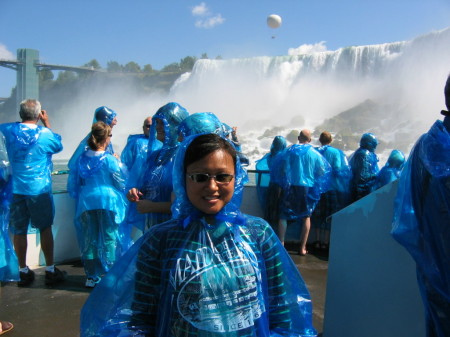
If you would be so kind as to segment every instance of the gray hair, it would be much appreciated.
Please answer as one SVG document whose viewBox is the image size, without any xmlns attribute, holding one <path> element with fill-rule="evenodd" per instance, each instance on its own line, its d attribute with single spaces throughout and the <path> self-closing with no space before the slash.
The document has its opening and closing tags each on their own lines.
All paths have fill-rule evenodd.
<svg viewBox="0 0 450 337">
<path fill-rule="evenodd" d="M 39 101 L 35 99 L 26 99 L 21 102 L 20 105 L 19 115 L 23 121 L 32 120 L 37 120 L 39 117 L 41 110 L 41 105 Z"/>
</svg>

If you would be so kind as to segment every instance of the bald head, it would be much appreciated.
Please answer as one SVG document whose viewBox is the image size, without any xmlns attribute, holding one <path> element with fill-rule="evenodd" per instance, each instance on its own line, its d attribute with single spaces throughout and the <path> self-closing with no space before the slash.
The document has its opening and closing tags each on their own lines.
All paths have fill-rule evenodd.
<svg viewBox="0 0 450 337">
<path fill-rule="evenodd" d="M 300 144 L 309 143 L 311 140 L 311 131 L 307 129 L 302 129 L 298 137 Z"/>
<path fill-rule="evenodd" d="M 145 137 L 149 138 L 150 128 L 151 124 L 152 126 L 152 117 L 147 117 L 144 121 L 143 126 L 143 130 Z"/>
</svg>

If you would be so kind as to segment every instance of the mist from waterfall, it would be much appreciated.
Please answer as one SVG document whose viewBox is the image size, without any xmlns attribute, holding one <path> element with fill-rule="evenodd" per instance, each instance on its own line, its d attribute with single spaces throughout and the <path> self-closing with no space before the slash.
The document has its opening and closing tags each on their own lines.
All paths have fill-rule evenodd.
<svg viewBox="0 0 450 337">
<path fill-rule="evenodd" d="M 244 149 L 261 148 L 261 154 L 269 150 L 271 139 L 256 140 L 266 129 L 277 126 L 289 129 L 314 128 L 322 122 L 368 99 L 396 110 L 406 112 L 401 118 L 421 121 L 422 130 L 414 130 L 418 134 L 426 131 L 436 119 L 440 118 L 439 111 L 445 107 L 443 93 L 444 83 L 450 71 L 450 28 L 418 37 L 411 41 L 399 42 L 376 45 L 347 47 L 334 51 L 313 52 L 309 54 L 222 60 L 198 59 L 192 72 L 184 74 L 176 81 L 168 95 L 157 94 L 139 98 L 131 86 L 108 88 L 109 93 L 106 97 L 101 88 L 88 88 L 76 108 L 79 113 L 69 113 L 59 122 L 66 149 L 62 156 L 67 158 L 89 129 L 95 107 L 102 105 L 109 106 L 117 111 L 119 122 L 114 131 L 113 143 L 120 152 L 129 133 L 142 133 L 141 125 L 145 117 L 153 115 L 159 107 L 170 101 L 177 101 L 191 112 L 213 112 L 225 123 L 239 127 L 239 132 L 244 141 Z M 74 126 L 84 125 L 84 131 L 73 138 Z M 305 125 L 295 125 L 295 116 L 303 117 Z"/>
</svg>

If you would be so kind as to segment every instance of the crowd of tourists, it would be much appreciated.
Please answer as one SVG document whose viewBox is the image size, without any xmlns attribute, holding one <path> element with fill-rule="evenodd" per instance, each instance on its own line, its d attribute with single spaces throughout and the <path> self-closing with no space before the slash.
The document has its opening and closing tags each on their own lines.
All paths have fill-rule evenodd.
<svg viewBox="0 0 450 337">
<path fill-rule="evenodd" d="M 269 152 L 257 162 L 259 200 L 264 211 L 264 219 L 242 213 L 240 209 L 249 161 L 243 152 L 235 129 L 224 123 L 213 113 L 191 113 L 178 103 L 169 102 L 143 121 L 143 134 L 130 135 L 121 156 L 115 152 L 111 140 L 119 114 L 104 105 L 95 109 L 93 122 L 69 161 L 68 191 L 75 204 L 74 224 L 86 278 L 85 287 L 94 288 L 81 312 L 81 336 L 198 336 L 317 336 L 312 321 L 312 304 L 308 290 L 297 268 L 284 247 L 287 227 L 294 223 L 300 226 L 298 254 L 304 256 L 310 248 L 327 251 L 330 244 L 331 219 L 334 213 L 387 184 L 401 177 L 394 222 L 394 237 L 410 251 L 417 263 L 419 281 L 423 294 L 430 336 L 444 336 L 449 334 L 449 278 L 438 278 L 424 257 L 433 253 L 434 265 L 442 265 L 442 274 L 448 272 L 448 245 L 437 249 L 439 242 L 448 243 L 449 113 L 443 110 L 444 122 L 439 121 L 418 142 L 405 166 L 405 155 L 399 150 L 392 151 L 385 166 L 380 170 L 376 153 L 378 139 L 373 133 L 363 133 L 357 150 L 347 158 L 343 151 L 332 146 L 333 137 L 330 131 L 323 131 L 318 139 L 320 146 L 312 147 L 312 132 L 307 129 L 300 130 L 297 143 L 288 146 L 286 139 L 279 135 L 274 138 Z M 17 281 L 18 287 L 27 287 L 35 281 L 35 273 L 26 263 L 27 237 L 30 228 L 37 229 L 45 259 L 45 285 L 53 286 L 67 279 L 67 273 L 54 265 L 54 245 L 52 227 L 55 212 L 51 187 L 52 156 L 63 149 L 62 137 L 51 130 L 50 119 L 38 100 L 28 99 L 20 103 L 20 122 L 0 124 L 0 281 Z M 0 321 L 0 335 L 14 328 L 10 322 Z M 450 76 L 445 87 L 447 108 L 450 109 Z M 315 229 L 315 239 L 311 246 L 308 242 L 311 226 Z M 424 231 L 411 239 L 411 230 Z M 434 244 L 418 243 L 418 237 Z"/>
</svg>

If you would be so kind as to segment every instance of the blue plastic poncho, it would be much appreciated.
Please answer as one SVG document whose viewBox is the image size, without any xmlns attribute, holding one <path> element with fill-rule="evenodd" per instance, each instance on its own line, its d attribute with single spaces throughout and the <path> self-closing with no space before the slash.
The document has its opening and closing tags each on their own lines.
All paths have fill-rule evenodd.
<svg viewBox="0 0 450 337">
<path fill-rule="evenodd" d="M 267 171 L 260 173 L 258 172 L 256 176 L 256 183 L 259 201 L 261 206 L 264 211 L 268 205 L 267 200 L 268 196 L 267 195 L 270 182 L 270 172 L 269 172 L 272 162 L 273 158 L 280 152 L 285 150 L 287 143 L 285 138 L 281 136 L 276 136 L 273 140 L 271 145 L 270 152 L 266 154 L 260 159 L 256 161 L 256 170 L 261 171 Z"/>
<path fill-rule="evenodd" d="M 61 136 L 53 132 L 49 129 L 45 127 L 26 123 L 8 123 L 0 125 L 0 130 L 4 135 L 12 171 L 13 194 L 34 195 L 51 192 L 51 187 L 52 155 L 62 151 L 63 147 L 61 141 Z"/>
<path fill-rule="evenodd" d="M 118 114 L 113 110 L 105 106 L 101 106 L 95 110 L 92 124 L 101 121 L 110 126 Z M 88 143 L 87 142 L 91 135 L 90 131 L 83 140 L 79 144 L 72 155 L 68 162 L 68 166 L 69 170 L 72 170 L 79 156 L 89 149 Z M 110 154 L 114 154 L 114 150 L 111 141 L 106 148 L 106 152 Z"/>
<path fill-rule="evenodd" d="M 378 163 L 379 159 L 375 152 L 378 142 L 375 136 L 371 133 L 367 133 L 362 136 L 360 143 L 360 147 L 350 156 L 349 163 L 352 170 L 352 176 L 350 190 L 351 188 L 351 198 L 353 202 L 363 197 L 373 191 L 376 177 L 379 171 Z"/>
<path fill-rule="evenodd" d="M 131 171 L 133 166 L 136 161 L 138 157 L 144 156 L 146 158 L 147 154 L 148 142 L 148 138 L 143 134 L 135 134 L 128 137 L 126 145 L 121 154 L 121 161 L 126 165 L 128 170 Z"/>
<path fill-rule="evenodd" d="M 68 187 L 69 194 L 76 199 L 76 209 L 74 222 L 76 227 L 80 249 L 87 276 L 92 277 L 99 277 L 109 270 L 119 256 L 123 254 L 131 245 L 130 230 L 124 222 L 127 201 L 124 193 L 125 183 L 127 176 L 126 167 L 113 156 L 103 151 L 96 151 L 88 150 L 79 157 L 76 164 L 69 174 Z"/>
<path fill-rule="evenodd" d="M 178 129 L 179 134 L 181 134 L 183 138 L 193 135 L 201 134 L 206 133 L 213 133 L 217 134 L 222 135 L 224 134 L 222 124 L 215 114 L 208 112 L 201 112 L 192 114 L 182 121 Z"/>
<path fill-rule="evenodd" d="M 399 178 L 405 162 L 405 156 L 401 151 L 397 150 L 393 150 L 390 154 L 386 164 L 380 171 L 377 176 L 375 184 L 375 189 L 381 188 L 383 186 L 398 179 Z"/>
<path fill-rule="evenodd" d="M 19 281 L 19 266 L 17 257 L 10 239 L 8 230 L 9 218 L 9 207 L 12 194 L 11 187 L 11 168 L 6 148 L 5 138 L 0 131 L 0 281 L 2 282 Z"/>
<path fill-rule="evenodd" d="M 333 147 L 329 145 L 324 145 L 317 149 L 319 153 L 321 153 L 330 165 L 332 170 L 331 173 L 329 187 L 328 191 L 335 191 L 337 197 L 338 205 L 336 205 L 336 210 L 340 209 L 346 206 L 349 200 L 350 192 L 350 181 L 352 177 L 352 171 L 346 156 L 341 150 Z"/>
<path fill-rule="evenodd" d="M 147 160 L 145 164 L 137 175 L 139 177 L 136 186 L 139 191 L 143 193 L 143 199 L 150 200 L 154 202 L 170 202 L 172 190 L 172 175 L 173 159 L 179 144 L 178 137 L 178 126 L 189 114 L 187 110 L 176 102 L 170 102 L 158 109 L 158 110 L 152 118 L 152 124 L 150 131 Z M 145 223 L 139 222 L 133 223 L 136 227 L 142 226 L 138 228 L 143 231 L 147 228 L 153 225 L 170 219 L 170 213 L 158 213 L 154 212 L 145 214 Z M 163 124 L 164 134 L 164 138 L 161 148 L 161 143 L 157 138 L 157 131 L 158 121 Z M 130 208 L 135 207 L 133 204 Z"/>
<path fill-rule="evenodd" d="M 174 188 L 179 206 L 174 206 L 179 211 L 174 219 L 153 227 L 141 238 L 113 268 L 91 294 L 81 312 L 81 336 L 204 336 L 317 336 L 312 324 L 312 305 L 308 291 L 298 270 L 270 227 L 264 220 L 240 213 L 239 206 L 242 197 L 243 183 L 248 179 L 238 160 L 235 169 L 235 194 L 229 203 L 216 215 L 217 224 L 213 226 L 206 224 L 204 216 L 188 201 L 184 185 L 185 173 L 183 165 L 186 148 L 195 137 L 188 137 L 179 148 L 174 167 Z"/>
<path fill-rule="evenodd" d="M 291 220 L 300 219 L 311 215 L 316 206 L 321 194 L 326 192 L 329 188 L 331 171 L 331 167 L 322 155 L 309 144 L 294 144 L 285 151 L 285 155 L 279 165 L 280 178 L 279 179 L 283 192 L 282 208 L 281 212 L 284 219 Z"/>
<path fill-rule="evenodd" d="M 441 121 L 436 121 L 429 131 L 420 138 L 412 150 L 399 180 L 398 189 L 395 204 L 392 234 L 395 239 L 406 248 L 416 262 L 418 281 L 425 308 L 428 336 L 450 336 L 450 131 L 450 126 L 446 128 Z M 450 125 L 450 117 L 446 117 L 447 123 Z"/>
</svg>

